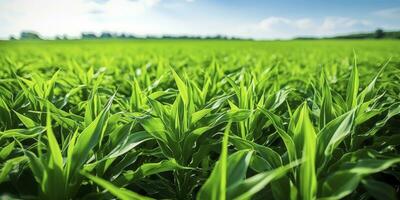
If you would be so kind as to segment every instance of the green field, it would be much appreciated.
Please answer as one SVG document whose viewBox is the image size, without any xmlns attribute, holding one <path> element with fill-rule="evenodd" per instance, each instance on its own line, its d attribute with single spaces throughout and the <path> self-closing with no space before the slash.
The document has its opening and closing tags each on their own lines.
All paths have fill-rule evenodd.
<svg viewBox="0 0 400 200">
<path fill-rule="evenodd" d="M 245 41 L 154 40 L 79 40 L 75 41 L 0 41 L 0 194 L 4 198 L 29 199 L 197 199 L 204 200 L 241 199 L 398 199 L 400 191 L 400 41 L 390 40 Z"/>
</svg>

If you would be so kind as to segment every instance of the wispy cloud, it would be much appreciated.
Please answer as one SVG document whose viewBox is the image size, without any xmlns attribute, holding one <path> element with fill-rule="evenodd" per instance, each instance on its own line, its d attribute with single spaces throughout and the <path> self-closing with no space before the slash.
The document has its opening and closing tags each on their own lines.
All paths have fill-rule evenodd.
<svg viewBox="0 0 400 200">
<path fill-rule="evenodd" d="M 0 32 L 4 38 L 4 33 L 11 34 L 17 34 L 23 30 L 35 30 L 45 36 L 53 36 L 59 34 L 78 35 L 84 31 L 92 31 L 97 32 L 106 31 L 125 32 L 123 31 L 141 33 L 156 31 L 156 29 L 152 29 L 150 21 L 154 20 L 157 21 L 159 16 L 148 14 L 159 4 L 160 0 L 71 0 L 65 1 L 43 0 L 38 0 L 33 3 L 29 0 L 6 0 L 0 2 L 0 20 L 4 25 L 0 26 Z"/>
<path fill-rule="evenodd" d="M 158 4 L 160 0 L 113 0 L 104 1 L 104 0 L 99 4 L 93 5 L 93 10 L 99 11 L 95 13 L 98 14 L 102 14 L 108 16 L 106 17 L 112 19 L 115 17 L 129 17 L 133 15 L 139 15 L 147 11 Z"/>
<path fill-rule="evenodd" d="M 373 24 L 370 21 L 350 18 L 344 17 L 326 17 L 323 21 L 321 25 L 319 27 L 319 31 L 321 31 L 321 33 L 327 32 L 329 33 L 335 30 L 339 30 L 348 31 L 348 29 L 351 29 L 356 28 L 355 30 L 367 27 L 369 27 Z"/>
<path fill-rule="evenodd" d="M 384 9 L 373 12 L 374 15 L 385 18 L 392 19 L 400 19 L 400 7 L 395 7 L 397 8 L 392 8 Z"/>
<path fill-rule="evenodd" d="M 304 18 L 297 18 L 297 19 L 282 17 L 275 16 L 271 16 L 264 19 L 252 26 L 247 29 L 248 34 L 256 33 L 262 37 L 262 35 L 269 36 L 277 38 L 288 38 L 296 36 L 316 35 L 320 36 L 336 34 L 352 32 L 359 31 L 369 30 L 374 26 L 370 21 L 350 18 L 344 17 L 326 17 L 322 19 Z"/>
<path fill-rule="evenodd" d="M 91 1 L 101 4 L 106 3 L 110 0 L 91 0 Z"/>
<path fill-rule="evenodd" d="M 309 18 L 293 19 L 288 19 L 290 18 L 271 16 L 273 17 L 269 17 L 262 20 L 258 23 L 258 27 L 261 29 L 268 30 L 276 30 L 282 28 L 293 28 L 304 29 L 309 28 L 314 26 L 314 22 L 310 19 Z"/>
</svg>

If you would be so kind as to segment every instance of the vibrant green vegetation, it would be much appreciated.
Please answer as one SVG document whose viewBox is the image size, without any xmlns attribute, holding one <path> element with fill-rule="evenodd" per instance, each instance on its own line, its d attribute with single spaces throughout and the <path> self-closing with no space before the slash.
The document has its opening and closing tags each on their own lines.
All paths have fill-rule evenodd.
<svg viewBox="0 0 400 200">
<path fill-rule="evenodd" d="M 239 199 L 395 199 L 400 187 L 400 41 L 288 41 L 266 42 L 238 41 L 112 41 L 24 41 L 0 42 L 0 193 L 16 198 L 31 199 L 73 199 L 77 198 L 96 199 Z"/>
</svg>

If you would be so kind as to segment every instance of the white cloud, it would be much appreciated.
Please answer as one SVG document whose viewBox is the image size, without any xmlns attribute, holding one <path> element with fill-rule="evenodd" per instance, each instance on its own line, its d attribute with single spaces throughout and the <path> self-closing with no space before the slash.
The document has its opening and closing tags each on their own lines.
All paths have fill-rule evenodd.
<svg viewBox="0 0 400 200">
<path fill-rule="evenodd" d="M 315 35 L 320 36 L 353 32 L 358 31 L 363 31 L 371 29 L 372 23 L 366 20 L 362 20 L 350 18 L 342 17 L 326 17 L 322 19 L 301 18 L 295 19 L 282 17 L 272 16 L 262 20 L 258 23 L 254 25 L 249 27 L 246 34 L 250 35 L 255 34 L 261 38 L 265 37 L 278 38 L 289 38 L 297 36 L 304 36 Z"/>
<path fill-rule="evenodd" d="M 299 28 L 302 29 L 309 29 L 314 27 L 315 25 L 313 21 L 314 20 L 312 20 L 308 18 L 305 18 L 301 19 L 295 20 L 294 25 Z"/>
<path fill-rule="evenodd" d="M 385 18 L 392 19 L 400 19 L 400 7 L 394 7 L 396 8 L 392 8 L 380 10 L 373 12 L 374 15 Z"/>
<path fill-rule="evenodd" d="M 261 29 L 265 29 L 266 30 L 271 29 L 275 26 L 284 24 L 287 25 L 288 25 L 293 21 L 286 18 L 280 17 L 269 17 L 267 18 L 262 20 L 258 25 Z"/>
<path fill-rule="evenodd" d="M 158 5 L 161 0 L 94 0 L 96 1 L 82 0 L 56 1 L 52 0 L 36 0 L 34 3 L 30 0 L 4 0 L 0 2 L 0 20 L 3 24 L 0 28 L 0 37 L 6 37 L 10 34 L 18 35 L 21 30 L 33 30 L 38 32 L 45 36 L 52 36 L 65 33 L 65 34 L 77 36 L 83 31 L 89 31 L 100 32 L 105 30 L 114 31 L 132 31 L 142 33 L 156 31 L 156 29 L 150 30 L 149 24 L 158 15 L 150 15 L 151 10 Z"/>
<path fill-rule="evenodd" d="M 351 18 L 341 17 L 326 17 L 323 21 L 321 25 L 319 30 L 323 33 L 323 32 L 327 32 L 329 33 L 333 31 L 339 30 L 343 30 L 346 31 L 355 27 L 367 27 L 373 24 L 370 22 L 366 20 L 360 20 Z"/>
<path fill-rule="evenodd" d="M 139 0 L 135 1 L 127 0 L 107 0 L 109 1 L 105 2 L 92 6 L 92 9 L 98 11 L 96 14 L 102 14 L 111 19 L 118 17 L 126 17 L 130 16 L 135 15 L 135 16 L 140 15 L 147 11 L 149 9 L 157 5 L 160 1 L 161 0 Z"/>
<path fill-rule="evenodd" d="M 47 32 L 50 34 L 60 31 L 66 31 L 75 26 L 80 26 L 82 25 L 89 26 L 90 24 L 87 18 L 83 17 L 84 15 L 90 7 L 89 3 L 83 2 L 84 1 L 72 0 L 67 2 L 63 1 L 39 0 L 34 2 L 27 0 L 8 0 L 0 2 L 0 20 L 5 22 L 9 25 L 0 27 L 1 33 L 6 32 L 17 33 L 23 29 L 27 29 Z"/>
<path fill-rule="evenodd" d="M 301 29 L 305 29 L 313 27 L 314 25 L 312 20 L 308 18 L 295 19 L 295 20 L 283 17 L 278 17 L 272 16 L 274 17 L 269 17 L 264 19 L 258 24 L 259 28 L 267 30 L 271 30 L 275 29 L 279 27 L 288 27 Z"/>
</svg>

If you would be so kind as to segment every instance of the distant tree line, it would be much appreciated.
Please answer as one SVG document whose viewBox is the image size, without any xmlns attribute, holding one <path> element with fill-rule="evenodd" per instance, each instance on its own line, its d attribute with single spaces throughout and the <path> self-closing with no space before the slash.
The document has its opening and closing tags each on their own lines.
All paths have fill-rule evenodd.
<svg viewBox="0 0 400 200">
<path fill-rule="evenodd" d="M 230 37 L 222 35 L 208 36 L 200 36 L 180 35 L 167 35 L 157 36 L 153 35 L 141 36 L 136 36 L 136 35 L 121 33 L 123 34 L 116 34 L 108 32 L 104 32 L 99 35 L 97 35 L 93 33 L 82 33 L 81 35 L 81 39 L 190 39 L 199 40 L 206 39 L 227 40 L 247 40 L 243 38 L 234 37 Z"/>
<path fill-rule="evenodd" d="M 120 34 L 108 32 L 102 32 L 101 34 L 97 34 L 89 32 L 83 32 L 79 38 L 70 38 L 65 35 L 61 36 L 57 36 L 53 39 L 58 40 L 81 39 L 85 40 L 102 39 L 182 39 L 205 40 L 252 40 L 248 39 L 236 37 L 230 37 L 222 35 L 208 36 L 200 36 L 178 35 L 166 35 L 158 36 L 152 35 L 142 36 L 138 36 L 131 34 L 122 33 Z M 11 35 L 10 40 L 40 40 L 44 39 L 37 33 L 32 31 L 24 31 L 20 33 L 19 39 Z"/>
<path fill-rule="evenodd" d="M 343 35 L 331 37 L 325 37 L 321 38 L 315 37 L 298 37 L 294 39 L 305 40 L 325 39 L 400 39 L 400 31 L 385 31 L 381 29 L 377 29 L 375 32 L 363 33 L 359 33 Z"/>
<path fill-rule="evenodd" d="M 41 38 L 36 32 L 24 31 L 20 33 L 20 35 L 19 39 L 24 40 L 40 40 Z M 17 38 L 13 36 L 10 36 L 10 40 L 16 40 Z"/>
<path fill-rule="evenodd" d="M 204 40 L 251 40 L 251 39 L 223 36 L 225 35 L 203 36 L 177 35 L 170 35 L 154 36 L 156 35 L 139 36 L 131 34 L 121 33 L 122 34 L 107 32 L 102 32 L 101 34 L 97 34 L 89 32 L 86 32 L 81 34 L 80 38 L 70 38 L 66 35 L 61 36 L 57 36 L 53 39 L 58 40 L 81 39 L 85 40 L 102 39 L 172 39 L 177 40 L 181 39 Z M 329 39 L 400 39 L 400 31 L 385 31 L 381 29 L 377 29 L 375 32 L 350 34 L 331 37 L 298 37 L 293 39 L 302 40 L 306 40 Z M 9 40 L 18 40 L 16 39 L 25 40 L 40 40 L 42 39 L 38 33 L 31 31 L 23 31 L 18 38 L 11 36 Z"/>
<path fill-rule="evenodd" d="M 338 36 L 332 38 L 341 39 L 374 39 L 372 38 L 379 39 L 387 38 L 394 39 L 400 39 L 400 31 L 383 31 L 382 29 L 378 29 L 374 32 L 370 33 L 365 33 L 353 34 Z"/>
</svg>

